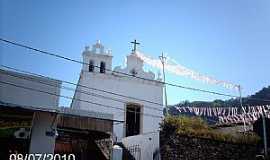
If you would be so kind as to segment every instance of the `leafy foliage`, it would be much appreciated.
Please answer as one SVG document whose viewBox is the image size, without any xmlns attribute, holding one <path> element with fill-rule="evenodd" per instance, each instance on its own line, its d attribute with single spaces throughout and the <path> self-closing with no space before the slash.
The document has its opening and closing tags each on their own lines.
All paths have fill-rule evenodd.
<svg viewBox="0 0 270 160">
<path fill-rule="evenodd" d="M 169 116 L 165 118 L 161 124 L 161 130 L 164 135 L 165 133 L 165 136 L 169 136 L 175 134 L 188 136 L 200 138 L 204 138 L 211 139 L 219 141 L 231 142 L 235 143 L 256 144 L 257 144 L 259 140 L 258 136 L 252 133 L 246 134 L 241 134 L 237 135 L 227 134 L 220 132 L 217 131 L 209 127 L 206 122 L 201 119 L 202 118 L 194 117 L 189 117 L 181 116 L 177 117 Z"/>
</svg>

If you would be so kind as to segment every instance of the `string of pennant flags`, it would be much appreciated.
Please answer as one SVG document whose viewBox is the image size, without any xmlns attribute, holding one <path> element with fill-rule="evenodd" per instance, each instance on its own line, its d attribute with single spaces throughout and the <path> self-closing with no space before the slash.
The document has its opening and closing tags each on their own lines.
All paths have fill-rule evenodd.
<svg viewBox="0 0 270 160">
<path fill-rule="evenodd" d="M 155 59 L 144 54 L 144 53 L 138 51 L 134 53 L 143 61 L 149 65 L 156 68 L 160 69 L 165 70 L 179 76 L 183 76 L 186 77 L 209 84 L 212 84 L 222 86 L 228 89 L 236 89 L 239 93 L 241 107 L 200 107 L 177 107 L 177 110 L 181 113 L 189 113 L 198 116 L 207 117 L 207 120 L 212 121 L 211 123 L 215 122 L 216 125 L 223 125 L 240 124 L 244 123 L 244 128 L 246 131 L 246 124 L 251 124 L 263 115 L 270 118 L 270 105 L 262 106 L 252 106 L 244 107 L 242 104 L 242 92 L 241 94 L 242 89 L 240 85 L 236 84 L 226 81 L 217 79 L 190 69 L 178 63 L 173 59 L 169 57 L 164 57 L 162 53 L 162 59 Z"/>
<path fill-rule="evenodd" d="M 182 114 L 190 114 L 195 116 L 199 116 L 203 117 L 216 119 L 216 124 L 219 125 L 232 124 L 243 123 L 244 119 L 245 123 L 250 124 L 257 120 L 261 115 L 263 115 L 268 118 L 270 118 L 270 105 L 263 105 L 261 106 L 247 106 L 242 108 L 236 107 L 185 107 L 177 106 L 175 107 L 181 115 Z"/>
</svg>

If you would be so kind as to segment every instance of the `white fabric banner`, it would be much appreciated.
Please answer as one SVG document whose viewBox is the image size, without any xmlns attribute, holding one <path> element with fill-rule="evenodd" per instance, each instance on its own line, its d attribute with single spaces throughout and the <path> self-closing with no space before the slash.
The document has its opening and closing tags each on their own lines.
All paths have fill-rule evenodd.
<svg viewBox="0 0 270 160">
<path fill-rule="evenodd" d="M 181 76 L 189 77 L 189 78 L 200 81 L 210 84 L 222 85 L 223 87 L 231 89 L 235 89 L 239 90 L 239 85 L 234 84 L 226 81 L 216 79 L 211 77 L 192 70 L 185 67 L 179 64 L 174 60 L 168 57 L 166 57 L 166 60 L 164 64 L 164 69 L 174 74 Z M 135 54 L 142 60 L 153 67 L 161 69 L 163 67 L 161 62 L 159 59 L 155 59 L 145 55 L 143 53 L 136 51 L 136 53 Z"/>
</svg>

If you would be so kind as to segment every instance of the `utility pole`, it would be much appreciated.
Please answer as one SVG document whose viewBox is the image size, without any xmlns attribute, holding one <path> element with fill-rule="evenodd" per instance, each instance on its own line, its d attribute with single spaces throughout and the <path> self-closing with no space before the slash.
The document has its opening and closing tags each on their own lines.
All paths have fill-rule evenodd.
<svg viewBox="0 0 270 160">
<path fill-rule="evenodd" d="M 164 69 L 165 65 L 165 62 L 166 58 L 163 53 L 163 51 L 161 56 L 159 56 L 159 57 L 161 61 L 162 65 L 163 73 L 163 81 L 164 89 L 165 103 L 166 116 L 168 116 L 168 112 L 167 99 L 166 83 L 166 81 L 165 76 L 166 78 L 165 73 L 165 67 Z"/>
<path fill-rule="evenodd" d="M 264 153 L 266 159 L 268 157 L 267 146 L 267 135 L 266 128 L 265 115 L 264 114 L 266 113 L 262 113 L 262 117 L 263 127 L 263 133 L 264 147 Z"/>
<path fill-rule="evenodd" d="M 239 97 L 241 109 L 243 110 L 244 117 L 243 115 L 244 130 L 244 134 L 246 132 L 246 128 L 245 117 L 246 113 L 242 103 L 242 89 L 240 85 L 238 87 L 239 93 Z"/>
</svg>

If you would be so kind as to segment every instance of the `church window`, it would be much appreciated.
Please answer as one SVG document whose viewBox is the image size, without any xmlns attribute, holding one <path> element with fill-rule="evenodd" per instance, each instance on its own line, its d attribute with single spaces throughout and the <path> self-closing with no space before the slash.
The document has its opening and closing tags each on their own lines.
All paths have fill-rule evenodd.
<svg viewBox="0 0 270 160">
<path fill-rule="evenodd" d="M 105 73 L 106 67 L 105 61 L 104 63 L 103 60 L 100 64 L 100 73 Z"/>
<path fill-rule="evenodd" d="M 89 72 L 94 72 L 94 61 L 92 60 L 90 60 L 89 65 Z"/>
<path fill-rule="evenodd" d="M 140 134 L 140 129 L 141 125 L 140 127 L 141 121 L 141 107 L 138 105 L 132 104 L 128 104 L 126 108 L 126 136 L 131 136 Z"/>
</svg>

